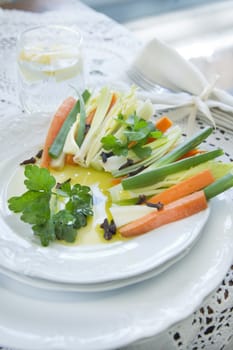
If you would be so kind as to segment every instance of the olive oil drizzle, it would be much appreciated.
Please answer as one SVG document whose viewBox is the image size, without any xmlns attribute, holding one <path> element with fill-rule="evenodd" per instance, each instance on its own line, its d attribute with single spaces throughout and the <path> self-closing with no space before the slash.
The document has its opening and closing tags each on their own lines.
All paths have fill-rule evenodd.
<svg viewBox="0 0 233 350">
<path fill-rule="evenodd" d="M 100 205 L 98 212 L 99 214 L 101 210 L 102 217 L 89 218 L 88 225 L 80 230 L 77 236 L 76 242 L 71 245 L 77 244 L 78 245 L 89 245 L 101 243 L 108 243 L 104 238 L 104 234 L 103 230 L 100 226 L 105 217 L 111 220 L 111 216 L 109 208 L 111 207 L 111 199 L 108 190 L 112 185 L 112 178 L 113 178 L 111 174 L 103 171 L 99 171 L 91 168 L 87 168 L 76 166 L 67 165 L 61 170 L 57 171 L 53 169 L 50 169 L 51 174 L 56 178 L 57 182 L 61 183 L 69 179 L 72 184 L 78 183 L 82 185 L 86 185 L 91 187 L 93 192 L 94 197 L 98 195 L 98 200 L 103 201 Z M 118 232 L 112 238 L 111 243 L 123 239 Z"/>
</svg>

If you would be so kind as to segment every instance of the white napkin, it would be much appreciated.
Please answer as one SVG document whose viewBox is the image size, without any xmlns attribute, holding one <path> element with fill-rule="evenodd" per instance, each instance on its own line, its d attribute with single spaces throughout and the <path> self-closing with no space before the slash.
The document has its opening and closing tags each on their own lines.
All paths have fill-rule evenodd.
<svg viewBox="0 0 233 350">
<path fill-rule="evenodd" d="M 132 64 L 131 68 L 135 69 L 149 81 L 155 85 L 164 87 L 169 90 L 158 93 L 149 93 L 150 97 L 155 104 L 157 111 L 169 111 L 173 118 L 177 120 L 189 116 L 188 128 L 191 133 L 197 115 L 205 118 L 215 126 L 216 124 L 233 131 L 233 96 L 226 92 L 216 87 L 217 76 L 213 83 L 208 82 L 202 73 L 190 62 L 186 60 L 175 50 L 157 39 L 153 39 L 140 52 Z"/>
</svg>

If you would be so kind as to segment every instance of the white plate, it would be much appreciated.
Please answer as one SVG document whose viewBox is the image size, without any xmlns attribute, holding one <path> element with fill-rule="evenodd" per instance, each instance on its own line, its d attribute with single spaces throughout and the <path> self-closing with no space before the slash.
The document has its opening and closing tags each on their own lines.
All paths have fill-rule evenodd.
<svg viewBox="0 0 233 350">
<path fill-rule="evenodd" d="M 148 336 L 152 336 L 164 330 L 171 325 L 186 317 L 196 309 L 202 301 L 223 279 L 232 261 L 233 241 L 233 209 L 232 202 L 227 200 L 225 196 L 221 196 L 213 200 L 210 217 L 206 226 L 205 231 L 189 254 L 162 274 L 148 281 L 114 291 L 99 293 L 65 293 L 47 292 L 25 286 L 1 276 L 0 281 L 0 337 L 2 345 L 29 350 L 56 350 L 61 349 L 78 350 L 94 350 L 115 349 Z"/>
<path fill-rule="evenodd" d="M 13 128 L 4 129 L 4 124 L 0 132 L 0 141 L 2 141 L 0 153 L 0 236 L 1 241 L 0 258 L 0 265 L 14 272 L 58 282 L 63 282 L 84 284 L 106 282 L 137 276 L 160 266 L 169 260 L 174 258 L 183 252 L 196 240 L 208 218 L 209 213 L 208 209 L 183 220 L 164 226 L 149 233 L 128 241 L 88 246 L 76 246 L 70 247 L 54 244 L 47 248 L 41 247 L 34 239 L 29 225 L 20 221 L 19 216 L 12 213 L 7 209 L 8 185 L 11 183 L 19 162 L 34 154 L 39 150 L 48 126 L 48 118 L 37 115 L 23 115 L 14 119 Z M 19 144 L 21 149 L 19 152 Z"/>
<path fill-rule="evenodd" d="M 0 267 L 0 274 L 4 275 L 27 286 L 38 288 L 43 290 L 59 292 L 90 292 L 94 293 L 118 289 L 134 284 L 141 282 L 156 276 L 164 271 L 181 259 L 189 252 L 192 247 L 196 242 L 194 241 L 192 245 L 178 256 L 165 262 L 165 263 L 158 267 L 142 274 L 129 278 L 121 279 L 107 282 L 87 284 L 69 283 L 64 283 L 54 282 L 34 277 L 30 277 L 22 274 L 16 273 L 7 269 Z"/>
<path fill-rule="evenodd" d="M 0 226 L 1 249 L 0 252 L 0 265 L 15 272 L 54 281 L 74 283 L 95 283 L 106 282 L 135 276 L 144 273 L 162 265 L 167 261 L 179 255 L 189 247 L 197 238 L 200 234 L 209 214 L 209 209 L 203 211 L 183 220 L 164 226 L 145 235 L 126 241 L 122 241 L 106 244 L 100 244 L 89 246 L 64 246 L 60 244 L 52 244 L 48 248 L 41 247 L 39 243 L 35 241 L 31 231 L 30 226 L 20 221 L 19 216 L 10 212 L 7 207 L 8 183 L 12 183 L 11 179 L 12 175 L 15 171 L 15 165 L 20 158 L 18 155 L 15 159 L 11 159 L 8 163 L 3 164 L 4 171 L 1 171 L 0 180 L 1 201 Z"/>
</svg>

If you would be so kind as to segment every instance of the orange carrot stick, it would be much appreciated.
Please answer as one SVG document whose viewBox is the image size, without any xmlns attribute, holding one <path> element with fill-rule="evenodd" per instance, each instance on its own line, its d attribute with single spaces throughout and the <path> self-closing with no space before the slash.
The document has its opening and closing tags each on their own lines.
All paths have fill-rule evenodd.
<svg viewBox="0 0 233 350">
<path fill-rule="evenodd" d="M 161 117 L 161 118 L 157 120 L 155 125 L 157 129 L 164 133 L 169 128 L 173 125 L 172 121 L 166 116 L 165 116 Z"/>
<path fill-rule="evenodd" d="M 197 149 L 193 149 L 191 150 L 186 153 L 181 157 L 178 159 L 178 160 L 190 157 L 198 154 L 206 152 L 203 150 Z"/>
<path fill-rule="evenodd" d="M 56 137 L 66 118 L 67 117 L 74 106 L 76 102 L 76 100 L 72 97 L 68 97 L 67 99 L 63 101 L 63 102 L 56 112 L 52 120 L 48 131 L 43 149 L 43 152 L 40 165 L 42 167 L 48 168 L 50 164 L 51 160 L 51 158 L 49 154 L 49 149 L 50 147 L 53 143 Z"/>
<path fill-rule="evenodd" d="M 119 231 L 123 237 L 128 237 L 137 236 L 157 228 L 161 226 L 169 223 L 174 222 L 192 215 L 197 213 L 207 208 L 208 204 L 203 190 L 195 192 L 189 195 L 171 203 L 164 206 L 164 208 L 160 210 L 156 210 L 149 214 L 145 215 L 141 218 L 134 221 L 121 227 L 120 227 Z"/>
<path fill-rule="evenodd" d="M 108 109 L 106 115 L 110 112 L 111 109 L 115 104 L 117 100 L 117 95 L 118 94 L 114 93 L 113 92 L 110 104 Z"/>
<path fill-rule="evenodd" d="M 122 177 L 114 178 L 111 179 L 111 183 L 112 185 L 116 185 L 120 183 L 121 183 L 122 179 L 126 178 L 124 177 L 126 176 Z"/>
<path fill-rule="evenodd" d="M 86 118 L 86 124 L 89 125 L 91 124 L 94 117 L 95 116 L 96 108 L 95 108 L 91 111 L 90 112 Z"/>
<path fill-rule="evenodd" d="M 77 166 L 78 164 L 74 162 L 73 157 L 75 156 L 71 154 L 66 154 L 65 159 L 65 164 L 72 165 L 73 165 Z"/>
<path fill-rule="evenodd" d="M 172 121 L 166 116 L 164 116 L 162 117 L 156 121 L 155 125 L 156 129 L 157 129 L 163 133 L 167 131 L 169 127 L 170 128 L 173 124 Z M 155 138 L 151 137 L 149 139 L 148 137 L 147 143 L 149 143 L 155 141 Z"/>
<path fill-rule="evenodd" d="M 137 143 L 137 141 L 131 141 L 130 143 L 129 141 L 128 148 L 129 149 L 130 149 L 134 147 Z"/>
<path fill-rule="evenodd" d="M 160 193 L 156 195 L 155 195 L 148 200 L 148 202 L 152 203 L 156 203 L 160 202 L 164 204 L 167 204 L 178 199 L 186 196 L 196 191 L 198 191 L 209 185 L 214 182 L 214 178 L 210 170 L 208 169 L 207 169 L 197 174 L 174 185 Z"/>
</svg>

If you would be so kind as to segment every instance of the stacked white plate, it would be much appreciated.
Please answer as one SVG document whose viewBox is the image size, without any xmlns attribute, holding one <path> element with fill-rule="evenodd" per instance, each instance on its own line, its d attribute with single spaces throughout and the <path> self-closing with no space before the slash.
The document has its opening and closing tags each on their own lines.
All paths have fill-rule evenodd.
<svg viewBox="0 0 233 350">
<path fill-rule="evenodd" d="M 189 218 L 163 227 L 159 230 L 154 231 L 129 241 L 90 246 L 77 246 L 71 247 L 55 244 L 47 248 L 41 247 L 32 239 L 32 235 L 28 227 L 19 221 L 19 217 L 12 215 L 6 207 L 0 220 L 0 236 L 2 240 L 0 254 L 1 267 L 0 271 L 17 280 L 40 288 L 59 291 L 84 291 L 93 292 L 119 288 L 155 276 L 166 269 L 187 254 L 201 234 L 203 227 L 208 219 L 210 210 L 208 209 Z M 7 197 L 3 195 L 3 202 L 7 203 Z M 9 176 L 6 170 L 4 176 L 7 180 Z M 3 180 L 2 185 L 7 188 Z"/>
<path fill-rule="evenodd" d="M 75 246 L 71 247 L 54 244 L 47 248 L 40 247 L 33 239 L 30 229 L 7 209 L 7 198 L 9 194 L 9 184 L 20 160 L 32 154 L 39 146 L 47 121 L 38 120 L 35 116 L 30 119 L 26 116 L 21 118 L 20 122 L 23 127 L 19 128 L 17 136 L 9 134 L 7 140 L 0 134 L 8 146 L 0 151 L 1 160 L 0 171 L 0 330 L 1 345 L 26 349 L 113 349 L 130 343 L 147 336 L 155 335 L 191 313 L 223 278 L 232 261 L 233 237 L 233 205 L 226 195 L 222 195 L 211 201 L 209 209 L 184 220 L 167 225 L 155 231 L 129 241 L 82 247 Z M 23 138 L 24 142 L 19 153 L 17 146 Z M 38 131 L 30 136 L 30 129 Z"/>
</svg>

